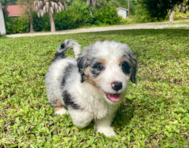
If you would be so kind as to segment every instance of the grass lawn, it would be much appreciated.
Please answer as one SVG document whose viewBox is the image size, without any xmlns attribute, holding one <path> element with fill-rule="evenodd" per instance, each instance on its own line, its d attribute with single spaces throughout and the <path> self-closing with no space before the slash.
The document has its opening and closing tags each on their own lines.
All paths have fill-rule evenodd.
<svg viewBox="0 0 189 148">
<path fill-rule="evenodd" d="M 163 30 L 139 30 L 117 31 L 94 33 L 43 36 L 16 38 L 0 38 L 0 147 L 121 147 L 189 147 L 189 30 L 179 29 L 167 29 Z M 48 103 L 45 89 L 44 78 L 48 68 L 52 61 L 55 52 L 62 41 L 69 38 L 76 39 L 83 47 L 93 42 L 100 40 L 113 40 L 128 44 L 137 55 L 138 63 L 137 84 L 131 84 L 125 99 L 119 110 L 113 123 L 114 129 L 119 135 L 115 137 L 108 138 L 101 134 L 96 134 L 94 128 L 94 123 L 83 129 L 79 129 L 74 126 L 69 115 L 59 117 L 55 115 L 53 110 Z M 73 55 L 73 52 L 68 52 L 67 55 Z"/>
</svg>

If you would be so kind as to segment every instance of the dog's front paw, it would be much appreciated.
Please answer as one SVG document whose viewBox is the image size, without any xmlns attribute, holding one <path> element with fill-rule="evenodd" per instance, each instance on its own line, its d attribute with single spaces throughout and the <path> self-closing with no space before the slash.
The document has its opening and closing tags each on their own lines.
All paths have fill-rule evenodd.
<svg viewBox="0 0 189 148">
<path fill-rule="evenodd" d="M 68 111 L 64 108 L 61 109 L 55 112 L 55 114 L 60 115 L 66 114 L 67 112 Z"/>
<path fill-rule="evenodd" d="M 115 136 L 117 135 L 115 131 L 114 131 L 112 127 L 102 127 L 97 129 L 97 133 L 102 133 L 106 136 L 108 137 Z"/>
</svg>

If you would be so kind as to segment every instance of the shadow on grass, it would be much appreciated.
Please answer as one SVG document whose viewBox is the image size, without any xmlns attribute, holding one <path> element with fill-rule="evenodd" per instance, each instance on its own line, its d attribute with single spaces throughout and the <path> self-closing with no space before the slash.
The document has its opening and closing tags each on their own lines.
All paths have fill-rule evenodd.
<svg viewBox="0 0 189 148">
<path fill-rule="evenodd" d="M 130 100 L 126 98 L 122 104 L 120 106 L 117 112 L 113 122 L 113 126 L 121 128 L 126 125 L 129 124 L 130 120 L 132 119 L 135 114 L 135 106 L 133 102 L 134 100 L 135 99 L 131 100 Z"/>
</svg>

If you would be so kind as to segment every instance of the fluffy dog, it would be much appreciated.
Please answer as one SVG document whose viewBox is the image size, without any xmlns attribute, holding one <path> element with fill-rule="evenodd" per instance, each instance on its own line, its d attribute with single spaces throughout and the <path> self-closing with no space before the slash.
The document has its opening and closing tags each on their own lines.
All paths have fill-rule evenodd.
<svg viewBox="0 0 189 148">
<path fill-rule="evenodd" d="M 106 137 L 115 136 L 116 134 L 111 126 L 111 123 L 120 104 L 125 96 L 125 92 L 130 80 L 134 83 L 136 82 L 137 61 L 133 53 L 129 48 L 128 45 L 113 41 L 105 41 L 101 42 L 99 41 L 84 48 L 83 52 L 80 55 L 80 46 L 77 42 L 70 40 L 65 40 L 60 46 L 55 55 L 54 61 L 47 73 L 45 78 L 48 98 L 50 104 L 54 109 L 56 113 L 61 115 L 66 113 L 67 109 L 72 119 L 74 125 L 80 128 L 85 128 L 93 119 L 95 122 L 97 133 L 103 133 Z M 75 58 L 65 58 L 65 53 L 67 49 L 73 49 L 75 54 Z"/>
</svg>

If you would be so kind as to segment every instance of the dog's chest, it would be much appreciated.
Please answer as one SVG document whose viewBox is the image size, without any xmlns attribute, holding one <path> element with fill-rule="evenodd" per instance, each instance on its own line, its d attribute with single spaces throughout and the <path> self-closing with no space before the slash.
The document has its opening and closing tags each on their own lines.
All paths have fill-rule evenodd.
<svg viewBox="0 0 189 148">
<path fill-rule="evenodd" d="M 104 99 L 105 98 L 103 98 L 96 94 L 93 94 L 95 95 L 91 95 L 87 100 L 89 101 L 85 102 L 88 104 L 86 104 L 86 108 L 84 108 L 88 111 L 93 113 L 94 119 L 99 119 L 104 118 L 104 117 L 112 114 L 117 110 L 118 106 L 119 105 L 112 105 L 107 103 Z"/>
<path fill-rule="evenodd" d="M 70 93 L 73 95 L 75 103 L 79 105 L 83 110 L 90 112 L 93 116 L 94 119 L 100 119 L 105 117 L 109 115 L 111 115 L 115 113 L 119 106 L 119 104 L 111 104 L 107 102 L 102 94 L 100 94 L 98 90 L 94 87 L 93 87 L 87 83 L 85 83 L 81 85 L 76 85 L 79 86 L 75 89 L 78 91 L 74 91 L 74 89 L 73 88 L 73 93 Z"/>
</svg>

